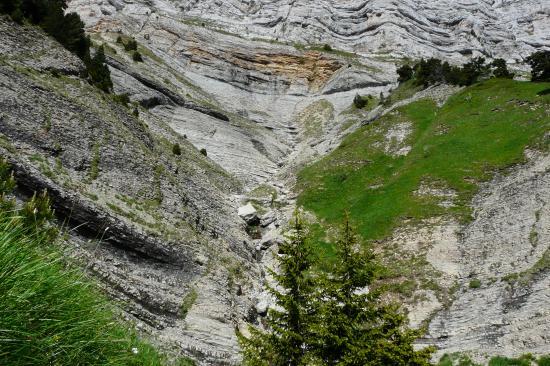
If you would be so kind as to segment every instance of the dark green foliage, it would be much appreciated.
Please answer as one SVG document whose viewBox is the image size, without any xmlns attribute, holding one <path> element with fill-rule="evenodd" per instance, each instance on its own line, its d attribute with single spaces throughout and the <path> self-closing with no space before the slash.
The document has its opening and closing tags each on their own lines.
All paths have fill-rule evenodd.
<svg viewBox="0 0 550 366">
<path fill-rule="evenodd" d="M 354 98 L 353 103 L 356 108 L 361 109 L 367 106 L 368 102 L 368 98 L 363 97 L 358 94 L 356 94 L 356 96 Z"/>
<path fill-rule="evenodd" d="M 538 51 L 526 58 L 526 62 L 531 66 L 531 81 L 550 81 L 550 51 Z"/>
<path fill-rule="evenodd" d="M 100 59 L 90 59 L 90 40 L 85 34 L 84 25 L 77 13 L 64 13 L 67 7 L 66 0 L 0 0 L 0 12 L 11 16 L 14 21 L 22 23 L 25 19 L 31 23 L 40 26 L 44 31 L 55 39 L 67 49 L 75 54 L 84 61 L 87 70 L 84 76 L 89 75 L 93 85 L 108 93 L 112 87 L 112 84 L 108 70 L 104 64 L 105 60 L 104 56 Z"/>
<path fill-rule="evenodd" d="M 128 94 L 124 93 L 125 94 L 119 94 L 113 95 L 113 97 L 114 101 L 124 106 L 128 106 L 129 102 L 130 104 L 130 99 Z"/>
<path fill-rule="evenodd" d="M 249 339 L 239 335 L 243 353 L 245 365 L 271 365 L 275 366 L 296 365 L 302 365 L 307 363 L 308 347 L 311 342 L 310 326 L 313 313 L 313 304 L 315 297 L 312 277 L 308 274 L 314 262 L 312 250 L 307 241 L 305 229 L 300 219 L 296 214 L 292 232 L 281 245 L 279 250 L 282 255 L 278 257 L 279 272 L 269 271 L 278 285 L 278 288 L 268 287 L 269 292 L 274 296 L 276 304 L 282 309 L 278 310 L 270 309 L 267 320 L 271 331 L 265 334 L 254 328 L 250 329 L 252 335 Z"/>
<path fill-rule="evenodd" d="M 499 78 L 507 78 L 512 79 L 514 76 L 514 74 L 509 72 L 505 60 L 501 58 L 497 58 L 499 59 L 495 59 L 491 64 L 492 69 L 493 67 L 493 76 Z"/>
<path fill-rule="evenodd" d="M 420 331 L 406 330 L 407 320 L 405 315 L 400 313 L 397 306 L 381 301 L 384 289 L 373 285 L 380 268 L 370 248 L 359 243 L 356 234 L 352 229 L 346 216 L 339 238 L 335 245 L 335 262 L 323 278 L 320 292 L 325 298 L 320 305 L 318 320 L 315 329 L 319 331 L 314 338 L 317 342 L 314 352 L 319 360 L 325 365 L 428 365 L 432 351 L 431 347 L 420 351 L 414 351 L 413 342 L 423 333 Z"/>
<path fill-rule="evenodd" d="M 143 60 L 142 56 L 138 51 L 134 51 L 132 55 L 132 58 L 134 62 L 143 62 Z"/>
<path fill-rule="evenodd" d="M 87 63 L 88 72 L 91 79 L 92 84 L 105 92 L 109 93 L 112 89 L 113 85 L 110 76 L 110 72 L 108 68 L 105 64 L 105 60 L 104 47 L 100 46 L 93 57 Z"/>
<path fill-rule="evenodd" d="M 327 52 L 329 52 L 333 51 L 332 47 L 328 44 L 324 44 L 323 46 L 323 50 Z"/>
<path fill-rule="evenodd" d="M 122 37 L 120 36 L 118 36 L 116 40 L 116 43 L 121 44 L 123 43 Z"/>
<path fill-rule="evenodd" d="M 548 356 L 543 356 L 538 359 L 537 361 L 537 365 L 540 366 L 550 366 L 550 355 L 546 355 Z"/>
<path fill-rule="evenodd" d="M 496 77 L 514 77 L 507 70 L 505 62 L 503 68 L 500 60 L 496 64 L 487 65 L 483 57 L 477 57 L 460 67 L 456 66 L 452 66 L 448 63 L 435 58 L 431 58 L 426 60 L 422 59 L 412 68 L 405 65 L 398 69 L 399 81 L 403 82 L 413 78 L 415 84 L 425 87 L 441 83 L 463 86 L 468 86 L 488 77 L 490 73 L 491 66 L 495 68 L 495 72 L 499 75 L 509 75 Z"/>
<path fill-rule="evenodd" d="M 531 366 L 531 360 L 532 356 L 530 355 L 525 355 L 518 358 L 514 358 L 500 357 L 501 356 L 491 358 L 489 362 L 488 366 Z"/>
<path fill-rule="evenodd" d="M 267 318 L 268 332 L 264 333 L 252 327 L 250 338 L 239 336 L 243 351 L 245 365 L 365 365 L 428 366 L 432 348 L 414 351 L 413 343 L 422 333 L 406 329 L 407 319 L 395 305 L 382 301 L 383 289 L 373 287 L 379 268 L 371 250 L 360 245 L 347 220 L 335 247 L 335 262 L 326 272 L 319 273 L 315 269 L 319 263 L 319 258 L 314 256 L 304 226 L 296 216 L 292 234 L 280 248 L 279 272 L 272 274 L 281 291 L 269 287 L 280 310 L 271 310 Z"/>
<path fill-rule="evenodd" d="M 172 150 L 172 151 L 174 155 L 179 155 L 177 156 L 181 155 L 181 148 L 179 144 L 177 143 L 173 145 Z"/>
<path fill-rule="evenodd" d="M 409 80 L 413 77 L 413 69 L 408 65 L 404 65 L 397 69 L 398 79 L 399 83 L 405 82 Z"/>
<path fill-rule="evenodd" d="M 136 108 L 135 107 L 132 113 L 136 118 L 139 117 L 139 110 Z"/>
<path fill-rule="evenodd" d="M 137 49 L 137 41 L 133 39 L 130 39 L 126 44 L 125 42 L 124 47 L 126 51 L 136 51 Z"/>
<path fill-rule="evenodd" d="M 205 156 L 207 156 L 207 152 L 205 148 L 201 148 L 203 149 L 200 149 L 200 153 Z"/>
</svg>

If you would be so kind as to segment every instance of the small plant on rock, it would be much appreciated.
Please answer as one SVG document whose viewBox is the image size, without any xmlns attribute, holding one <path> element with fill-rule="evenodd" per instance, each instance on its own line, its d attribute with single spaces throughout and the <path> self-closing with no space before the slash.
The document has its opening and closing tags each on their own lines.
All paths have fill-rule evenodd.
<svg viewBox="0 0 550 366">
<path fill-rule="evenodd" d="M 181 148 L 179 144 L 177 143 L 172 146 L 172 153 L 175 155 L 179 155 L 177 156 L 181 155 Z"/>
</svg>

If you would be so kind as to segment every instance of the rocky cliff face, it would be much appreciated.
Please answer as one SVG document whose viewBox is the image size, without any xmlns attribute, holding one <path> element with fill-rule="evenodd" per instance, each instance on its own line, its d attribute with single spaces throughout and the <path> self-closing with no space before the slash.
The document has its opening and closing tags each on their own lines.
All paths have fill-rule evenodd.
<svg viewBox="0 0 550 366">
<path fill-rule="evenodd" d="M 72 223 L 68 251 L 99 279 L 107 291 L 125 303 L 126 314 L 164 347 L 196 357 L 203 364 L 234 364 L 239 358 L 234 330 L 265 311 L 261 269 L 273 257 L 262 253 L 279 240 L 280 231 L 294 207 L 294 194 L 290 191 L 296 169 L 337 147 L 342 137 L 363 123 L 391 110 L 355 111 L 349 108 L 355 94 L 378 96 L 395 86 L 395 63 L 407 58 L 435 56 L 461 63 L 472 56 L 503 57 L 514 65 L 535 49 L 550 48 L 550 4 L 538 1 L 314 1 L 167 1 L 71 0 L 68 8 L 83 17 L 94 45 L 104 44 L 116 94 L 128 94 L 132 103 L 128 108 L 92 88 L 77 77 L 82 64 L 38 31 L 1 20 L 0 69 L 0 149 L 15 166 L 23 191 L 47 188 L 55 199 L 57 212 Z M 499 244 L 505 235 L 510 250 L 522 255 L 516 268 L 503 268 L 509 274 L 533 267 L 550 243 L 541 218 L 546 211 L 547 175 L 527 167 L 521 178 L 509 182 L 520 188 L 504 200 L 512 206 L 521 204 L 522 230 L 533 223 L 537 211 L 538 248 L 526 249 L 525 235 L 518 242 L 505 224 L 506 217 L 491 214 L 500 201 L 481 195 L 473 204 L 480 209 L 475 221 L 459 239 L 454 232 L 465 230 L 456 223 L 441 223 L 433 234 L 430 262 L 443 273 L 449 287 L 458 282 L 463 291 L 446 311 L 429 293 L 425 304 L 411 310 L 412 323 L 430 322 L 429 342 L 441 346 L 441 352 L 463 350 L 518 353 L 547 348 L 548 313 L 533 316 L 536 306 L 548 306 L 546 276 L 535 277 L 528 293 L 516 294 L 490 283 L 493 254 L 503 257 Z M 245 233 L 245 222 L 237 214 L 237 208 L 250 200 L 264 210 L 259 232 Z M 117 37 L 134 37 L 145 62 L 136 64 Z M 538 322 L 522 345 L 517 337 L 529 330 L 511 323 L 510 313 Z M 426 233 L 414 227 L 394 240 L 409 248 Z M 471 305 L 492 310 L 483 323 L 467 311 Z M 508 184 L 496 180 L 484 191 L 497 196 Z M 469 279 L 476 270 L 483 286 L 475 291 L 467 286 Z M 437 89 L 422 94 L 442 101 L 449 91 Z M 537 182 L 538 201 L 532 203 L 529 182 Z M 486 248 L 486 259 L 480 263 L 472 248 Z M 180 144 L 182 155 L 173 155 L 172 145 Z M 198 153 L 204 147 L 208 157 Z"/>
</svg>

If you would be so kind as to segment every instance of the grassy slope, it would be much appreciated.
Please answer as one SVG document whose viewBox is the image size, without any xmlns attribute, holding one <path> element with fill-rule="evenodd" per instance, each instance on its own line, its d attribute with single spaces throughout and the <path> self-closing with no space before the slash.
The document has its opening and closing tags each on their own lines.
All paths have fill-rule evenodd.
<svg viewBox="0 0 550 366">
<path fill-rule="evenodd" d="M 129 326 L 115 320 L 113 308 L 81 271 L 67 264 L 59 250 L 52 243 L 55 239 L 57 230 L 50 225 L 36 224 L 31 212 L 45 212 L 31 209 L 14 210 L 14 205 L 5 199 L 6 183 L 9 176 L 4 163 L 0 158 L 0 365 L 135 365 L 158 366 L 166 364 L 168 360 L 151 346 L 139 340 L 136 334 Z M 189 359 L 181 359 L 172 363 L 182 366 L 194 364 Z"/>
<path fill-rule="evenodd" d="M 297 187 L 300 193 L 297 203 L 314 212 L 326 225 L 331 226 L 341 221 L 345 210 L 349 210 L 351 219 L 365 240 L 382 239 L 405 220 L 419 220 L 442 214 L 452 214 L 466 221 L 470 216 L 469 204 L 480 182 L 490 178 L 492 172 L 522 161 L 524 148 L 538 144 L 540 148 L 548 149 L 548 140 L 544 145 L 541 138 L 550 128 L 550 119 L 548 115 L 550 95 L 538 96 L 537 93 L 549 87 L 549 83 L 534 83 L 505 80 L 490 80 L 465 89 L 453 97 L 439 110 L 431 100 L 422 100 L 403 107 L 348 136 L 335 151 L 299 173 Z M 397 123 L 412 123 L 412 132 L 403 143 L 412 147 L 407 156 L 393 156 L 386 153 L 380 143 L 389 129 Z M 453 207 L 445 208 L 438 205 L 438 198 L 414 195 L 422 182 L 434 186 L 454 189 L 457 194 Z M 330 253 L 330 249 L 319 239 L 320 246 Z"/>
</svg>

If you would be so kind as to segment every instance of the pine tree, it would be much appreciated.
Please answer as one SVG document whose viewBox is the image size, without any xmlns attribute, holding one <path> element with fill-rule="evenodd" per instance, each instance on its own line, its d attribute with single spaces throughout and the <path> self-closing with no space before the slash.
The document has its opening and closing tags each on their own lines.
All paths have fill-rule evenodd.
<svg viewBox="0 0 550 366">
<path fill-rule="evenodd" d="M 322 364 L 331 365 L 376 365 L 415 366 L 428 365 L 432 349 L 415 351 L 412 345 L 421 332 L 406 329 L 407 317 L 400 313 L 395 305 L 383 303 L 380 298 L 384 294 L 383 287 L 372 288 L 379 267 L 371 250 L 360 245 L 347 217 L 336 245 L 336 260 L 332 268 L 321 283 L 321 293 L 325 294 L 315 327 L 317 343 L 314 348 Z"/>
<path fill-rule="evenodd" d="M 402 83 L 407 81 L 413 78 L 414 72 L 412 68 L 408 65 L 404 65 L 397 69 L 398 79 L 399 83 Z"/>
<path fill-rule="evenodd" d="M 278 272 L 270 271 L 278 287 L 267 287 L 274 298 L 277 309 L 270 309 L 267 319 L 268 332 L 264 332 L 251 327 L 251 335 L 248 339 L 240 334 L 239 339 L 242 347 L 245 365 L 295 366 L 308 364 L 310 337 L 310 324 L 313 317 L 314 290 L 313 281 L 309 273 L 314 262 L 312 251 L 306 239 L 306 232 L 300 217 L 296 214 L 292 232 L 279 247 L 281 254 L 278 258 Z"/>
<path fill-rule="evenodd" d="M 526 62 L 531 66 L 531 81 L 550 81 L 550 51 L 537 51 L 526 58 Z"/>
<path fill-rule="evenodd" d="M 93 84 L 100 89 L 106 92 L 110 92 L 113 86 L 110 76 L 110 72 L 108 68 L 105 64 L 105 58 L 104 49 L 101 45 L 92 59 L 86 62 L 89 74 Z"/>
<path fill-rule="evenodd" d="M 510 78 L 510 79 L 514 77 L 514 74 L 509 72 L 507 65 L 505 60 L 501 58 L 497 58 L 491 63 L 491 67 L 493 67 L 493 76 L 497 78 Z"/>
</svg>

